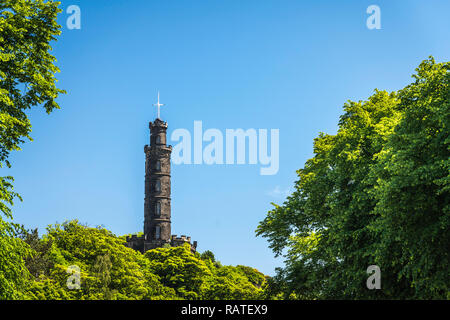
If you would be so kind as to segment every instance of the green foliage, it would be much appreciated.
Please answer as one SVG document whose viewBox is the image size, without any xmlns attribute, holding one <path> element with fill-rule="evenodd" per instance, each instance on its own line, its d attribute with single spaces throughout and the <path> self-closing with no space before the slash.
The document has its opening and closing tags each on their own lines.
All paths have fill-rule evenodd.
<svg viewBox="0 0 450 320">
<path fill-rule="evenodd" d="M 68 291 L 66 287 L 61 285 L 58 281 L 49 278 L 44 276 L 40 276 L 29 284 L 23 298 L 29 300 L 70 300 L 74 298 L 70 291 Z"/>
<path fill-rule="evenodd" d="M 57 14 L 61 11 L 58 7 L 59 2 L 38 0 L 3 0 L 0 4 L 0 165 L 10 165 L 7 159 L 11 150 L 20 150 L 19 144 L 24 142 L 23 138 L 30 139 L 31 125 L 25 111 L 32 107 L 42 105 L 48 114 L 59 107 L 55 100 L 64 91 L 56 88 L 56 80 L 54 74 L 59 71 L 55 64 L 55 57 L 50 54 L 51 49 L 50 42 L 56 40 L 56 36 L 60 34 L 59 26 L 56 21 Z"/>
<path fill-rule="evenodd" d="M 207 280 L 204 286 L 203 298 L 213 300 L 227 300 L 232 299 L 236 300 L 247 299 L 260 299 L 264 298 L 263 290 L 262 288 L 265 283 L 265 276 L 255 269 L 243 266 L 225 266 L 218 268 L 210 263 L 210 266 L 213 276 L 208 279 Z"/>
<path fill-rule="evenodd" d="M 267 277 L 256 269 L 248 266 L 239 265 L 235 267 L 241 274 L 245 275 L 245 276 L 252 285 L 258 288 L 262 288 L 264 285 L 266 281 Z"/>
<path fill-rule="evenodd" d="M 151 299 L 254 299 L 263 297 L 263 291 L 266 281 L 265 276 L 255 269 L 244 266 L 222 266 L 217 261 L 213 263 L 210 259 L 202 260 L 199 253 L 192 253 L 188 244 L 181 247 L 160 248 L 148 251 L 144 254 L 126 247 L 123 239 L 100 227 L 94 228 L 82 225 L 76 221 L 69 221 L 64 223 L 49 226 L 45 235 L 40 239 L 36 230 L 22 231 L 21 238 L 0 238 L 15 241 L 30 252 L 25 258 L 25 267 L 18 269 L 13 265 L 18 260 L 8 259 L 8 264 L 0 266 L 3 276 L 16 272 L 15 277 L 21 279 L 21 282 L 14 282 L 15 286 L 7 286 L 0 280 L 3 295 L 1 299 L 10 299 L 14 298 L 48 300 L 69 300 L 78 299 L 82 300 Z M 80 289 L 69 289 L 67 284 L 70 276 L 68 272 L 70 266 L 77 266 L 80 271 Z"/>
<path fill-rule="evenodd" d="M 202 253 L 200 257 L 201 257 L 201 259 L 205 261 L 210 260 L 213 264 L 216 260 L 215 259 L 215 257 L 214 253 L 208 250 Z"/>
<path fill-rule="evenodd" d="M 189 244 L 185 244 L 185 246 L 172 248 L 161 248 L 150 250 L 145 253 L 145 257 L 149 259 L 150 263 L 150 270 L 155 274 L 159 276 L 163 285 L 175 289 L 178 295 L 187 299 L 199 299 L 201 296 L 201 287 L 204 279 L 211 276 L 211 272 L 203 261 L 190 252 L 190 248 Z"/>
<path fill-rule="evenodd" d="M 263 287 L 265 284 L 265 276 L 255 269 L 244 266 L 222 266 L 216 263 L 214 255 L 211 251 L 206 251 L 201 255 L 191 253 L 189 244 L 182 247 L 170 248 L 166 249 L 162 248 L 148 251 L 145 256 L 150 259 L 151 270 L 160 277 L 163 284 L 174 289 L 180 297 L 188 299 L 218 299 L 222 300 L 235 299 L 254 299 L 263 298 Z"/>
<path fill-rule="evenodd" d="M 103 228 L 91 228 L 81 225 L 76 221 L 72 221 L 59 225 L 49 226 L 46 235 L 41 241 L 51 241 L 52 247 L 49 255 L 53 261 L 54 267 L 50 272 L 49 278 L 58 282 L 61 287 L 65 287 L 68 276 L 67 271 L 68 266 L 77 265 L 81 271 L 81 290 L 70 290 L 70 297 L 74 299 L 158 299 L 164 296 L 174 295 L 173 290 L 166 288 L 159 282 L 159 278 L 150 272 L 148 260 L 144 258 L 142 254 L 124 246 L 124 241 Z"/>
<path fill-rule="evenodd" d="M 60 33 L 56 18 L 59 11 L 57 2 L 38 0 L 1 0 L 0 5 L 0 168 L 4 166 L 10 167 L 9 156 L 11 151 L 20 150 L 20 145 L 26 138 L 30 139 L 31 126 L 26 110 L 32 107 L 42 105 L 48 114 L 59 105 L 54 101 L 62 91 L 56 88 L 54 74 L 60 70 L 54 65 L 55 59 L 50 53 L 50 43 Z M 27 281 L 25 274 L 29 273 L 25 267 L 25 260 L 30 256 L 30 249 L 22 240 L 15 238 L 21 231 L 19 227 L 10 222 L 6 221 L 0 215 L 0 299 L 19 298 L 23 286 Z M 11 208 L 15 199 L 21 197 L 13 191 L 13 177 L 0 177 L 0 212 L 8 219 L 12 219 Z"/>
<path fill-rule="evenodd" d="M 26 268 L 27 268 L 31 275 L 37 278 L 41 275 L 48 275 L 50 271 L 53 266 L 53 262 L 49 257 L 49 253 L 52 246 L 52 241 L 41 241 L 39 238 L 38 231 L 39 230 L 35 229 L 27 232 L 24 229 L 21 233 L 21 238 L 25 243 L 29 245 L 33 253 L 25 259 Z"/>
<path fill-rule="evenodd" d="M 23 298 L 22 293 L 26 285 L 30 275 L 25 265 L 25 259 L 31 255 L 30 247 L 15 235 L 21 230 L 17 225 L 3 221 L 0 216 L 0 300 L 5 299 L 18 299 Z"/>
<path fill-rule="evenodd" d="M 381 235 L 377 248 L 376 263 L 390 266 L 397 276 L 411 287 L 411 297 L 421 299 L 450 298 L 450 278 L 449 274 L 450 236 L 450 139 L 449 135 L 450 119 L 450 63 L 437 64 L 431 59 L 421 63 L 414 77 L 416 81 L 399 92 L 401 119 L 378 157 L 378 163 L 371 173 L 372 180 L 377 182 L 373 194 L 377 201 L 374 212 L 379 218 L 373 228 Z M 388 261 L 395 261 L 394 265 Z"/>
<path fill-rule="evenodd" d="M 415 82 L 396 94 L 378 90 L 365 102 L 347 102 L 336 135 L 321 134 L 314 141 L 314 157 L 307 161 L 303 169 L 298 170 L 299 179 L 295 185 L 295 191 L 282 206 L 275 205 L 258 227 L 256 234 L 267 238 L 275 255 L 285 255 L 286 264 L 270 282 L 268 291 L 275 297 L 320 299 L 329 298 L 345 299 L 410 298 L 445 298 L 449 291 L 448 267 L 449 229 L 449 114 L 449 63 L 436 64 L 432 58 L 419 65 Z M 365 283 L 367 278 L 366 269 L 371 264 L 379 264 L 382 274 L 382 290 L 367 290 Z"/>
</svg>

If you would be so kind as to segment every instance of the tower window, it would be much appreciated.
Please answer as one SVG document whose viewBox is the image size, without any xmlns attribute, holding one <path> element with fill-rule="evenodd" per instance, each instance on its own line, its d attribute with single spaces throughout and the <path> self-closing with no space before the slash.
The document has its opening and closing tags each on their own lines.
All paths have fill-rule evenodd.
<svg viewBox="0 0 450 320">
<path fill-rule="evenodd" d="M 161 204 L 160 202 L 156 202 L 155 208 L 155 212 L 157 216 L 160 216 L 161 214 Z"/>
<path fill-rule="evenodd" d="M 156 138 L 156 144 L 161 144 L 161 137 L 158 135 Z"/>
<path fill-rule="evenodd" d="M 160 226 L 156 226 L 155 229 L 155 239 L 157 239 L 157 240 L 161 238 L 161 228 Z"/>
<path fill-rule="evenodd" d="M 155 190 L 156 192 L 160 192 L 161 190 L 161 184 L 160 180 L 157 180 L 155 183 Z"/>
<path fill-rule="evenodd" d="M 161 171 L 161 163 L 158 159 L 158 161 L 156 161 L 155 167 L 156 171 Z"/>
</svg>

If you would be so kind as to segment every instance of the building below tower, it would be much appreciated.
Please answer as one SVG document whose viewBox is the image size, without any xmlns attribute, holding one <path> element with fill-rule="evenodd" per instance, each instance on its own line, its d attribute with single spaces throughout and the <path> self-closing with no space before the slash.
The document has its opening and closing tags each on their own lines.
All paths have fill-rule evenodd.
<svg viewBox="0 0 450 320">
<path fill-rule="evenodd" d="M 176 235 L 172 235 L 169 242 L 153 241 L 147 241 L 144 235 L 140 236 L 135 235 L 131 235 L 126 237 L 126 246 L 142 253 L 144 253 L 149 250 L 162 247 L 175 247 L 182 246 L 187 242 L 190 246 L 192 254 L 196 252 L 197 245 L 197 241 L 193 241 L 191 244 L 191 237 L 183 235 L 179 237 Z"/>
</svg>

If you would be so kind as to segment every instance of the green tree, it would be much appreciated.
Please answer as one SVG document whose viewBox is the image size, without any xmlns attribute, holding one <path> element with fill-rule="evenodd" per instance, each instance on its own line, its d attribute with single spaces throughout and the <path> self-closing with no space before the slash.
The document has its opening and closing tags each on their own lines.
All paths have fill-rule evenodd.
<svg viewBox="0 0 450 320">
<path fill-rule="evenodd" d="M 419 299 L 450 298 L 449 258 L 450 254 L 450 139 L 449 135 L 450 121 L 450 63 L 435 63 L 434 58 L 422 62 L 416 70 L 415 81 L 399 92 L 400 103 L 398 107 L 402 113 L 401 119 L 379 155 L 377 164 L 371 174 L 373 181 L 378 182 L 374 191 L 377 202 L 375 213 L 379 218 L 373 228 L 382 236 L 376 248 L 377 252 L 376 263 L 382 266 L 387 266 L 401 279 L 410 286 L 413 291 L 408 297 Z"/>
<path fill-rule="evenodd" d="M 38 233 L 38 229 L 32 229 L 34 230 L 27 231 L 23 230 L 20 237 L 25 243 L 29 245 L 33 253 L 28 257 L 25 260 L 26 267 L 31 274 L 36 278 L 38 278 L 42 275 L 48 275 L 50 271 L 53 267 L 53 262 L 49 257 L 49 253 L 51 249 L 52 245 L 52 241 L 44 241 L 40 239 Z"/>
<path fill-rule="evenodd" d="M 299 179 L 295 185 L 295 191 L 282 206 L 275 205 L 258 227 L 256 234 L 267 238 L 270 246 L 276 255 L 285 255 L 286 264 L 270 282 L 272 295 L 282 293 L 284 297 L 319 299 L 324 298 L 366 299 L 379 298 L 414 298 L 421 277 L 423 287 L 428 279 L 434 285 L 434 297 L 444 297 L 450 286 L 444 277 L 445 266 L 448 261 L 448 235 L 443 234 L 448 228 L 448 191 L 448 64 L 437 64 L 431 59 L 420 65 L 417 81 L 398 93 L 389 93 L 377 90 L 367 101 L 346 103 L 336 136 L 321 134 L 314 141 L 314 157 L 306 162 L 304 168 L 298 170 Z M 365 283 L 367 278 L 366 269 L 370 264 L 379 264 L 382 271 L 383 290 L 367 290 Z M 421 193 L 420 200 L 416 197 L 421 188 L 415 190 L 418 181 L 422 181 L 427 192 Z M 413 236 L 418 232 L 426 242 L 420 242 Z"/>
<path fill-rule="evenodd" d="M 159 248 L 147 251 L 144 256 L 149 259 L 151 272 L 159 276 L 160 280 L 163 285 L 174 289 L 180 297 L 188 299 L 201 299 L 201 289 L 203 284 L 206 279 L 213 275 L 203 260 L 200 259 L 200 255 L 191 253 L 189 244 L 185 244 L 184 246 L 167 248 Z"/>
<path fill-rule="evenodd" d="M 76 221 L 68 221 L 64 223 L 48 226 L 46 234 L 39 239 L 36 229 L 22 236 L 34 251 L 33 256 L 25 261 L 32 275 L 25 286 L 23 298 L 44 300 L 51 299 L 113 300 L 118 299 L 256 299 L 263 298 L 267 278 L 254 268 L 243 266 L 224 266 L 210 260 L 211 252 L 206 260 L 202 260 L 200 253 L 192 253 L 189 244 L 179 247 L 159 248 L 147 251 L 144 255 L 125 246 L 124 237 L 118 237 L 102 227 L 93 228 L 81 224 Z M 69 275 L 67 271 L 70 266 L 77 266 L 80 271 L 80 289 L 69 289 L 67 285 Z"/>
<path fill-rule="evenodd" d="M 266 280 L 264 275 L 255 269 L 247 266 L 224 266 L 218 268 L 212 264 L 210 264 L 211 271 L 213 275 L 206 280 L 202 290 L 203 291 L 202 296 L 203 299 L 218 300 L 243 300 L 262 299 L 264 296 L 264 291 L 263 287 Z"/>
<path fill-rule="evenodd" d="M 266 281 L 266 277 L 261 273 L 253 268 L 245 266 L 223 266 L 216 261 L 214 255 L 211 251 L 206 251 L 201 255 L 197 253 L 193 254 L 190 250 L 190 246 L 187 243 L 184 247 L 161 248 L 146 251 L 145 255 L 150 261 L 150 267 L 151 271 L 159 276 L 163 284 L 176 290 L 177 294 L 182 298 L 189 299 L 201 299 L 222 300 L 237 299 L 241 300 L 252 299 L 259 299 L 264 297 L 263 292 Z"/>
<path fill-rule="evenodd" d="M 176 296 L 174 290 L 163 286 L 159 280 L 159 277 L 151 272 L 149 262 L 142 254 L 126 247 L 124 240 L 114 235 L 109 231 L 101 227 L 93 228 L 82 225 L 75 221 L 69 221 L 62 224 L 56 224 L 47 228 L 47 233 L 40 241 L 45 242 L 51 242 L 51 248 L 47 254 L 52 263 L 53 267 L 46 278 L 42 275 L 35 279 L 30 289 L 30 298 L 37 297 L 41 299 L 52 299 L 63 287 L 64 293 L 60 299 L 151 299 L 172 298 Z M 81 273 L 81 290 L 68 290 L 66 283 L 68 278 L 67 269 L 73 265 L 79 266 Z M 44 283 L 53 285 L 53 290 L 39 291 Z"/>
<path fill-rule="evenodd" d="M 205 261 L 210 260 L 213 264 L 216 260 L 215 259 L 215 257 L 214 253 L 208 250 L 207 250 L 203 252 L 200 257 L 201 257 L 201 259 Z"/>
<path fill-rule="evenodd" d="M 19 299 L 23 297 L 22 294 L 25 289 L 29 275 L 29 273 L 25 266 L 25 258 L 29 257 L 31 253 L 29 247 L 22 240 L 17 238 L 18 226 L 6 222 L 0 218 L 0 300 L 5 299 Z"/>
<path fill-rule="evenodd" d="M 112 265 L 111 260 L 108 254 L 97 256 L 96 261 L 93 267 L 94 274 L 99 283 L 101 290 L 104 299 L 109 300 L 116 296 L 117 290 L 110 290 L 111 277 L 111 273 Z"/>
<path fill-rule="evenodd" d="M 50 43 L 60 34 L 60 26 L 56 23 L 57 14 L 61 11 L 58 7 L 59 2 L 38 0 L 3 0 L 0 4 L 0 165 L 10 166 L 8 159 L 10 152 L 14 150 L 20 150 L 20 144 L 24 142 L 24 138 L 30 139 L 31 126 L 26 110 L 36 106 L 43 106 L 47 113 L 51 113 L 55 108 L 59 108 L 55 98 L 64 91 L 57 88 L 56 83 L 55 73 L 59 71 L 55 64 L 56 58 L 50 53 L 51 49 Z M 2 191 L 2 201 L 10 202 L 8 188 Z M 3 180 L 12 180 L 9 176 Z M 1 209 L 5 212 L 3 205 Z M 5 187 L 9 187 L 6 183 Z"/>
<path fill-rule="evenodd" d="M 41 275 L 37 279 L 32 281 L 28 286 L 23 298 L 27 300 L 70 300 L 74 298 L 70 291 L 67 290 L 67 287 L 62 286 L 59 282 L 48 277 Z"/>
<path fill-rule="evenodd" d="M 30 139 L 31 125 L 25 110 L 35 106 L 43 106 L 48 113 L 59 106 L 55 100 L 62 91 L 56 88 L 54 75 L 58 70 L 54 63 L 55 59 L 50 53 L 50 43 L 60 33 L 56 18 L 59 11 L 57 2 L 38 0 L 1 0 L 0 5 L 0 167 L 11 166 L 8 158 L 11 151 L 20 149 L 20 145 L 26 138 Z M 28 256 L 30 252 L 21 240 L 14 237 L 21 231 L 18 226 L 5 220 L 0 215 L 0 298 L 7 299 L 18 297 L 25 280 L 23 275 L 27 273 L 24 264 L 24 258 Z M 12 219 L 11 208 L 15 198 L 19 197 L 13 190 L 13 176 L 0 177 L 0 211 L 6 219 Z"/>
<path fill-rule="evenodd" d="M 348 102 L 344 107 L 345 113 L 341 118 L 338 132 L 335 136 L 322 134 L 314 141 L 314 158 L 308 160 L 304 168 L 298 171 L 300 180 L 296 182 L 295 191 L 282 206 L 276 206 L 258 227 L 257 234 L 267 237 L 273 250 L 279 255 L 286 248 L 286 269 L 282 274 L 287 286 L 286 298 L 293 293 L 305 298 L 367 298 L 371 293 L 364 286 L 366 267 L 371 264 L 372 244 L 377 236 L 368 228 L 375 217 L 369 214 L 375 206 L 374 199 L 368 196 L 368 192 L 373 186 L 366 178 L 374 159 L 374 155 L 380 151 L 386 136 L 395 125 L 397 100 L 396 95 L 377 90 L 374 95 L 364 102 Z"/>
</svg>

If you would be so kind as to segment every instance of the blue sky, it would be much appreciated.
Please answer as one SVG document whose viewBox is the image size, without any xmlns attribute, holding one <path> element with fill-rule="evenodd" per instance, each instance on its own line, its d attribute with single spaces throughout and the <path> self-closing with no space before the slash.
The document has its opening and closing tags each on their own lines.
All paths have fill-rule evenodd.
<svg viewBox="0 0 450 320">
<path fill-rule="evenodd" d="M 61 72 L 57 75 L 60 87 L 69 92 L 58 100 L 62 108 L 49 115 L 37 109 L 30 112 L 34 142 L 23 145 L 23 150 L 12 155 L 13 168 L 1 172 L 15 176 L 15 189 L 25 199 L 14 206 L 15 221 L 44 231 L 47 225 L 75 218 L 92 226 L 102 225 L 119 235 L 141 231 L 143 227 L 144 171 L 144 146 L 149 141 L 148 122 L 156 117 L 155 103 L 157 90 L 161 91 L 162 117 L 169 125 L 169 133 L 178 128 L 193 130 L 193 121 L 202 120 L 204 129 L 264 128 L 280 130 L 280 167 L 277 175 L 261 176 L 257 165 L 175 165 L 172 169 L 172 234 L 188 234 L 199 243 L 199 251 L 212 250 L 223 264 L 248 264 L 271 276 L 283 260 L 274 258 L 264 239 L 255 237 L 255 229 L 271 207 L 271 202 L 281 203 L 296 179 L 296 172 L 312 154 L 312 142 L 319 132 L 335 133 L 343 104 L 348 100 L 364 100 L 376 89 L 397 90 L 411 82 L 411 75 L 419 63 L 432 54 L 439 62 L 449 59 L 450 2 L 446 1 L 236 1 L 226 1 L 72 0 L 62 2 L 63 12 L 59 18 L 63 33 L 53 47 Z M 74 4 L 81 8 L 82 30 L 70 30 L 66 27 L 67 7 Z M 366 8 L 373 3 L 381 8 L 381 30 L 368 30 Z"/>
</svg>

